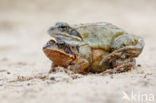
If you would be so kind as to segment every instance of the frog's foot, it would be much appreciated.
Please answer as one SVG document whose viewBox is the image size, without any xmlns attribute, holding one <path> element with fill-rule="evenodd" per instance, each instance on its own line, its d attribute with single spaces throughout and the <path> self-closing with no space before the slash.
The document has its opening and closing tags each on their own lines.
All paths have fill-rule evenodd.
<svg viewBox="0 0 156 103">
<path fill-rule="evenodd" d="M 73 63 L 72 64 L 68 66 L 68 70 L 69 69 L 76 73 L 85 73 L 87 69 L 89 66 L 89 64 L 87 60 L 85 59 L 79 59 Z"/>
<path fill-rule="evenodd" d="M 120 73 L 123 72 L 128 71 L 135 67 L 136 62 L 134 58 L 130 58 L 128 59 L 127 59 L 123 60 L 125 59 L 120 59 L 112 61 L 112 67 L 114 68 L 110 69 L 106 70 L 107 71 L 102 72 L 102 75 L 109 73 L 108 74 Z"/>
<path fill-rule="evenodd" d="M 115 73 L 122 72 L 124 72 L 132 69 L 136 64 L 136 60 L 133 58 L 130 58 L 126 59 L 119 59 L 112 61 L 112 66 L 114 70 Z"/>
<path fill-rule="evenodd" d="M 53 72 L 56 72 L 58 66 L 54 64 L 51 64 L 51 69 L 49 70 L 49 74 Z"/>
<path fill-rule="evenodd" d="M 52 73 L 60 72 L 64 72 L 70 74 L 68 72 L 70 71 L 68 70 L 64 67 L 53 64 L 52 65 L 50 71 L 49 69 L 49 74 Z"/>
</svg>

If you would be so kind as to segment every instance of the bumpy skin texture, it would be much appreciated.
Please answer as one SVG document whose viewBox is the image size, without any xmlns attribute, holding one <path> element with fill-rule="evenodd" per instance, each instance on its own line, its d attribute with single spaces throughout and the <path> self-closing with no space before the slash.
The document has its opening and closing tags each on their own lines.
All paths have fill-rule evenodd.
<svg viewBox="0 0 156 103">
<path fill-rule="evenodd" d="M 70 64 L 68 64 L 68 68 L 76 72 L 101 72 L 106 71 L 114 73 L 115 72 L 119 72 L 126 71 L 132 68 L 135 64 L 135 60 L 134 58 L 139 56 L 143 49 L 144 45 L 144 43 L 143 38 L 140 37 L 135 35 L 129 34 L 123 30 L 114 25 L 110 23 L 102 22 L 96 23 L 92 23 L 76 25 L 70 25 L 66 23 L 62 22 L 59 22 L 55 24 L 57 25 L 51 27 L 48 32 L 50 36 L 56 39 L 56 42 L 64 42 L 64 44 L 71 48 L 77 48 L 74 50 L 71 49 L 76 56 L 77 54 L 76 59 L 72 60 Z M 55 58 L 55 56 L 51 56 L 46 54 L 46 51 L 45 53 L 48 58 Z M 58 64 L 56 63 L 52 60 L 54 64 Z M 71 53 L 66 53 L 69 54 Z"/>
</svg>

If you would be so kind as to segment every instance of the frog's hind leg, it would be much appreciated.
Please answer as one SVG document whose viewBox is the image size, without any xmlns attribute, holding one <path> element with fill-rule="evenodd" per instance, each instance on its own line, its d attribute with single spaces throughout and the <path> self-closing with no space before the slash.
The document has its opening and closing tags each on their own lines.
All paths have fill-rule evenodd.
<svg viewBox="0 0 156 103">
<path fill-rule="evenodd" d="M 126 35 L 121 35 L 113 40 L 112 43 L 111 48 L 111 52 L 108 56 L 104 56 L 100 63 L 101 66 L 104 62 L 105 63 L 114 59 L 123 58 L 121 59 L 132 58 L 138 57 L 141 53 L 144 47 L 144 43 L 143 38 L 142 38 L 138 36 L 133 35 L 129 35 L 125 34 Z"/>
<path fill-rule="evenodd" d="M 125 34 L 123 35 L 121 35 L 113 40 L 112 42 L 111 49 L 112 50 L 110 54 L 108 56 L 104 56 L 100 63 L 100 65 L 101 65 L 108 62 L 111 64 L 112 62 L 113 66 L 112 64 L 113 69 L 107 69 L 109 70 L 105 71 L 106 74 L 106 72 L 111 73 L 121 72 L 129 70 L 133 67 L 135 66 L 134 58 L 139 56 L 142 51 L 144 46 L 144 42 L 142 38 L 138 36 Z"/>
<path fill-rule="evenodd" d="M 107 70 L 101 73 L 103 74 L 103 75 L 108 73 L 109 74 L 119 73 L 123 72 L 128 71 L 135 67 L 136 62 L 134 58 L 129 58 L 127 59 L 122 59 L 112 60 L 111 65 L 112 68 Z"/>
<path fill-rule="evenodd" d="M 131 70 L 134 66 L 135 68 L 136 62 L 137 61 L 133 58 L 129 58 L 127 59 L 119 59 L 112 61 L 113 72 L 118 73 L 119 72 L 123 72 Z"/>
<path fill-rule="evenodd" d="M 125 35 L 121 35 L 116 38 L 113 40 L 111 45 L 112 53 L 123 53 L 120 55 L 124 56 L 129 57 L 135 57 L 139 56 L 142 51 L 144 47 L 144 42 L 143 38 L 139 37 L 140 36 L 133 35 L 123 34 Z"/>
</svg>

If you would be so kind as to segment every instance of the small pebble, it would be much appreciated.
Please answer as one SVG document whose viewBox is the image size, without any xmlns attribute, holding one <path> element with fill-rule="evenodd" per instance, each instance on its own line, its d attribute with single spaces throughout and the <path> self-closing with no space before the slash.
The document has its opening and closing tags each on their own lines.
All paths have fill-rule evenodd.
<svg viewBox="0 0 156 103">
<path fill-rule="evenodd" d="M 30 83 L 27 83 L 27 86 L 30 86 Z"/>
<path fill-rule="evenodd" d="M 112 74 L 110 77 L 112 80 L 114 78 Z"/>
<path fill-rule="evenodd" d="M 138 67 L 141 67 L 141 64 L 137 64 Z"/>
<path fill-rule="evenodd" d="M 9 72 L 7 72 L 7 74 L 12 74 Z"/>
<path fill-rule="evenodd" d="M 55 80 L 55 77 L 51 77 L 50 80 Z"/>
</svg>

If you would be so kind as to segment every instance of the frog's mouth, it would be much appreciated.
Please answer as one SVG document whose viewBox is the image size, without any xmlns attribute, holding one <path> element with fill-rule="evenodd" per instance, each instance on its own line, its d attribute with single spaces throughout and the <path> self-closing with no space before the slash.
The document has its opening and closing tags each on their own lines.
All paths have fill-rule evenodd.
<svg viewBox="0 0 156 103">
<path fill-rule="evenodd" d="M 71 35 L 67 33 L 56 33 L 54 34 L 55 33 L 49 35 L 53 37 L 58 41 L 59 40 L 64 40 L 77 41 L 81 41 L 81 38 L 80 38 L 76 36 Z"/>
<path fill-rule="evenodd" d="M 76 36 L 73 36 L 66 33 L 56 33 L 58 34 L 54 34 L 50 35 L 54 38 L 55 38 L 56 41 L 63 41 L 67 44 L 73 46 L 79 46 L 86 45 L 83 41 L 82 43 L 82 39 Z"/>
<path fill-rule="evenodd" d="M 47 43 L 43 48 L 43 50 L 46 56 L 57 65 L 61 66 L 65 66 L 69 65 L 72 61 L 76 59 L 77 57 L 76 53 L 68 46 L 67 45 L 56 42 L 53 41 L 53 44 Z"/>
</svg>

